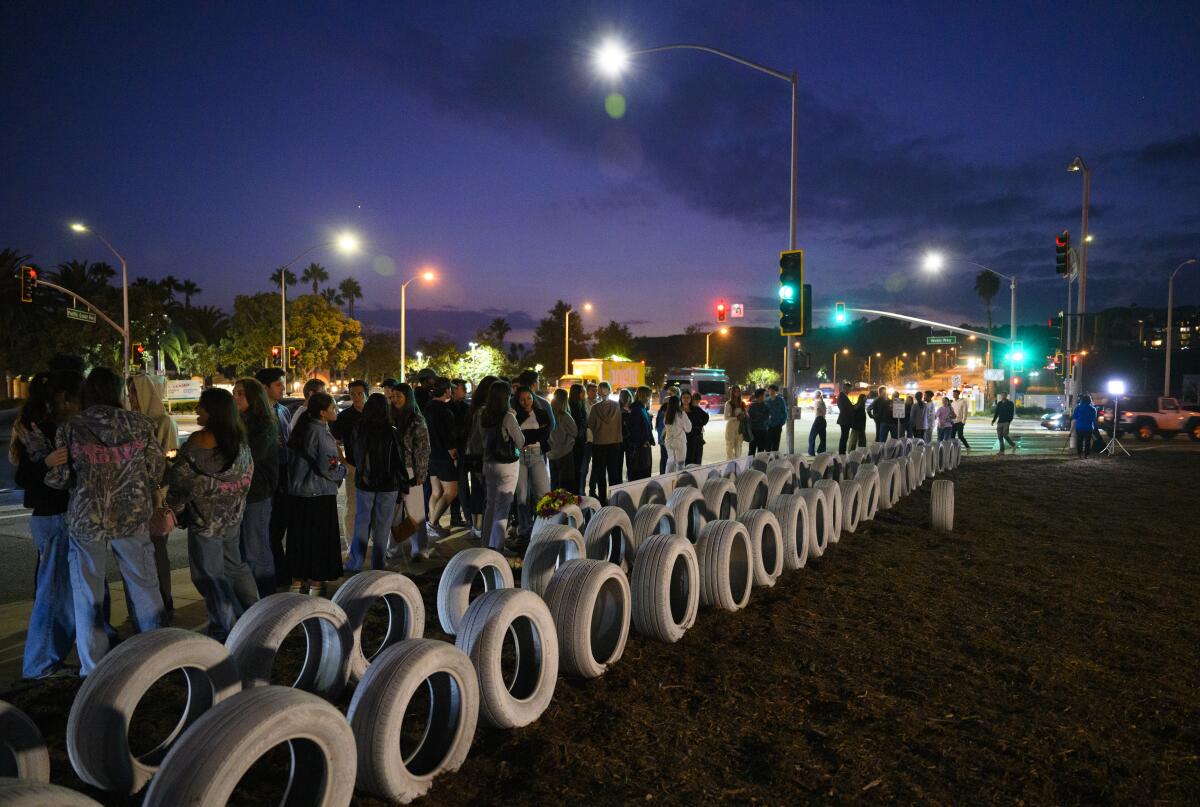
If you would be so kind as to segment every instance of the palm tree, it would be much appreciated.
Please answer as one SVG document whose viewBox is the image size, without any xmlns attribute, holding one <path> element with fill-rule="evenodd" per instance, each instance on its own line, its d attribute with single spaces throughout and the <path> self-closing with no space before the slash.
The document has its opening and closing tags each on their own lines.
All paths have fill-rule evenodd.
<svg viewBox="0 0 1200 807">
<path fill-rule="evenodd" d="M 992 314 L 992 300 L 999 293 L 1001 286 L 1000 276 L 990 270 L 983 270 L 976 276 L 974 286 L 975 292 L 984 302 L 986 307 L 988 331 L 989 336 L 987 348 L 987 366 L 991 367 L 991 335 L 993 323 Z"/>
<path fill-rule="evenodd" d="M 51 277 L 53 282 L 67 289 L 86 296 L 108 285 L 109 281 L 115 276 L 115 272 L 111 266 L 106 263 L 100 262 L 90 264 L 85 261 L 68 261 L 57 266 Z"/>
<path fill-rule="evenodd" d="M 354 318 L 354 309 L 355 299 L 363 299 L 363 291 L 358 281 L 353 278 L 346 278 L 339 284 L 338 288 L 341 297 L 348 306 L 348 317 Z"/>
<path fill-rule="evenodd" d="M 294 286 L 298 282 L 297 277 L 291 270 L 280 267 L 273 272 L 270 277 L 271 284 L 276 288 L 280 287 L 281 277 L 281 273 L 286 272 L 285 282 L 287 286 Z"/>
<path fill-rule="evenodd" d="M 226 333 L 229 323 L 229 318 L 224 311 L 214 306 L 208 305 L 194 307 L 181 312 L 184 316 L 179 318 L 182 322 L 189 337 L 209 345 L 216 345 Z"/>
<path fill-rule="evenodd" d="M 311 282 L 314 296 L 319 294 L 319 284 L 328 281 L 329 277 L 328 271 L 319 264 L 314 262 L 305 268 L 301 276 L 301 281 L 308 283 Z"/>
<path fill-rule="evenodd" d="M 319 296 L 332 305 L 336 306 L 341 305 L 344 301 L 337 290 L 333 288 L 326 288 L 319 291 Z"/>
<path fill-rule="evenodd" d="M 190 299 L 192 295 L 198 294 L 203 290 L 193 281 L 189 279 L 178 283 L 177 290 L 185 296 L 185 308 L 190 308 Z"/>
<path fill-rule="evenodd" d="M 171 274 L 161 279 L 160 283 L 165 292 L 169 300 L 173 300 L 175 292 L 180 291 L 181 282 Z"/>
</svg>

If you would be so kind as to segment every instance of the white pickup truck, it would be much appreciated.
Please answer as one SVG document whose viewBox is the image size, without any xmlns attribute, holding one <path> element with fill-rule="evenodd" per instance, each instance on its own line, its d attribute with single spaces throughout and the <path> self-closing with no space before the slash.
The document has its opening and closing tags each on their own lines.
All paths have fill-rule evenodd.
<svg viewBox="0 0 1200 807">
<path fill-rule="evenodd" d="M 1132 395 L 1119 400 L 1119 423 L 1118 434 L 1132 432 L 1140 441 L 1148 441 L 1157 434 L 1169 440 L 1179 433 L 1186 433 L 1194 441 L 1200 441 L 1200 412 L 1185 410 L 1175 398 L 1144 395 Z"/>
</svg>

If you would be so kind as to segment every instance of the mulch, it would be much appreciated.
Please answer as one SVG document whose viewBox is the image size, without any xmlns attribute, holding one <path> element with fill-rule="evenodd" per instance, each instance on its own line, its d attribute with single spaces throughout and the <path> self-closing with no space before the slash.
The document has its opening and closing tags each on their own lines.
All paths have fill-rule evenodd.
<svg viewBox="0 0 1200 807">
<path fill-rule="evenodd" d="M 1194 453 L 1138 452 L 1131 459 L 971 458 L 956 472 L 956 531 L 942 535 L 929 529 L 929 484 L 770 589 L 755 589 L 748 607 L 735 615 L 703 609 L 696 626 L 677 645 L 659 645 L 632 634 L 623 658 L 598 681 L 559 679 L 553 702 L 539 721 L 518 731 L 478 730 L 470 757 L 459 771 L 439 779 L 423 803 L 769 803 L 826 800 L 1041 803 L 1196 803 L 1200 798 L 1200 537 L 1196 524 L 1200 456 Z M 86 790 L 106 804 L 138 804 L 84 788 L 71 772 L 63 743 L 67 709 L 79 681 L 56 679 L 14 697 L 48 735 L 55 782 Z M 438 638 L 432 576 L 417 579 L 427 599 L 429 635 Z M 237 803 L 265 803 L 263 787 L 245 783 Z"/>
</svg>

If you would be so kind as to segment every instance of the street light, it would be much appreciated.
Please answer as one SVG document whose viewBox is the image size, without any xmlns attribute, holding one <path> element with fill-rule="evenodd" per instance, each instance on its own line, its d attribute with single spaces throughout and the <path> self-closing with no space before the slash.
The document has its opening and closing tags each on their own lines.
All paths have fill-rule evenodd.
<svg viewBox="0 0 1200 807">
<path fill-rule="evenodd" d="M 1197 258 L 1192 257 L 1182 262 L 1169 276 L 1168 287 L 1167 318 L 1165 349 L 1164 397 L 1170 397 L 1170 386 L 1173 316 L 1173 282 L 1176 275 L 1184 266 L 1200 262 Z"/>
<path fill-rule="evenodd" d="M 400 306 L 401 326 L 401 349 L 400 380 L 404 381 L 406 376 L 406 293 L 408 285 L 418 279 L 431 284 L 436 278 L 436 273 L 431 269 L 427 268 L 401 285 L 401 302 Z M 423 354 L 417 350 L 416 354 L 419 364 Z"/>
<path fill-rule="evenodd" d="M 1086 290 L 1088 246 L 1091 240 L 1088 227 L 1089 222 L 1091 171 L 1081 156 L 1076 156 L 1068 166 L 1068 172 L 1082 174 L 1083 191 L 1081 214 L 1081 244 L 1079 248 L 1078 275 L 1079 279 L 1077 311 L 1080 323 L 1084 322 L 1084 316 L 1086 309 Z M 1081 363 L 1068 368 L 1071 381 L 1071 391 L 1068 397 L 1068 409 L 1071 405 L 1071 400 L 1081 386 Z M 1082 325 L 1079 330 L 1079 338 L 1082 343 Z"/>
<path fill-rule="evenodd" d="M 706 333 L 705 338 L 705 360 L 704 367 L 708 369 L 710 360 L 710 338 L 713 333 L 718 333 L 722 335 L 727 335 L 730 330 L 726 327 L 722 327 L 717 330 Z"/>
<path fill-rule="evenodd" d="M 286 280 L 289 268 L 297 262 L 311 253 L 320 249 L 331 247 L 344 254 L 349 255 L 357 253 L 362 245 L 356 235 L 348 232 L 342 232 L 330 240 L 319 243 L 307 248 L 279 268 L 281 300 L 281 357 L 284 373 L 284 380 L 286 385 L 289 360 L 286 337 Z"/>
<path fill-rule="evenodd" d="M 631 50 L 615 39 L 608 39 L 599 46 L 594 53 L 596 67 L 599 72 L 611 79 L 616 79 L 628 66 L 633 56 L 674 50 L 692 50 L 708 53 L 789 83 L 791 94 L 791 119 L 789 203 L 789 250 L 796 250 L 797 212 L 798 113 L 798 78 L 796 72 L 788 73 L 770 68 L 726 51 L 698 44 L 672 44 L 656 47 Z M 786 444 L 790 454 L 794 449 L 794 419 L 789 411 L 786 429 Z M 791 351 L 786 351 L 784 365 L 785 384 L 791 388 Z"/>
<path fill-rule="evenodd" d="M 122 273 L 123 339 L 123 377 L 128 378 L 131 356 L 131 340 L 129 314 L 128 287 L 128 274 L 126 260 L 103 235 L 90 229 L 84 224 L 80 222 L 71 222 L 70 229 L 79 234 L 91 234 L 96 236 L 117 258 L 121 266 Z"/>
<path fill-rule="evenodd" d="M 570 375 L 569 358 L 569 320 L 572 309 L 567 305 L 564 316 L 564 375 Z M 583 312 L 590 312 L 592 309 L 592 305 L 589 301 L 582 304 Z"/>
<path fill-rule="evenodd" d="M 836 350 L 833 356 L 833 369 L 832 376 L 833 374 L 832 382 L 835 388 L 837 387 L 837 359 L 838 353 Z M 849 348 L 844 348 L 840 351 L 842 355 L 849 355 Z"/>
</svg>

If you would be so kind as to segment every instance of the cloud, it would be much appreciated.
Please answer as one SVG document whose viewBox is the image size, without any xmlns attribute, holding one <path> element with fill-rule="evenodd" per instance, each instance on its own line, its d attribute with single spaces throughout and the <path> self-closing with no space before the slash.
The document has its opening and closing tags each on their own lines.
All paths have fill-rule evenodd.
<svg viewBox="0 0 1200 807">
<path fill-rule="evenodd" d="M 1136 159 L 1138 163 L 1148 166 L 1158 166 L 1167 165 L 1175 167 L 1182 165 L 1200 166 L 1200 133 L 1195 132 L 1175 138 L 1150 143 L 1138 150 Z"/>
</svg>

